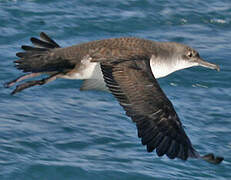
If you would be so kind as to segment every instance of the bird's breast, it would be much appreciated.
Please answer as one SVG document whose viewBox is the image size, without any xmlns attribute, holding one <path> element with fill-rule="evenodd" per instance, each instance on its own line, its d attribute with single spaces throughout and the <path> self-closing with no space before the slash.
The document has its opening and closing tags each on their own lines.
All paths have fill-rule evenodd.
<svg viewBox="0 0 231 180">
<path fill-rule="evenodd" d="M 171 73 L 175 71 L 175 70 L 170 63 L 167 62 L 157 58 L 153 56 L 152 56 L 150 60 L 150 64 L 151 68 L 153 74 L 156 79 L 159 78 L 165 77 L 166 76 Z"/>
</svg>

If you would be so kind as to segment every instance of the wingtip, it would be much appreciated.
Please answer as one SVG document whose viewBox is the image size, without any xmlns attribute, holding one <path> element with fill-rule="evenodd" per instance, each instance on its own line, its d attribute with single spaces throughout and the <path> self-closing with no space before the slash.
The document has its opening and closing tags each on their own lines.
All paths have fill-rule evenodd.
<svg viewBox="0 0 231 180">
<path fill-rule="evenodd" d="M 4 83 L 3 84 L 4 89 L 5 88 L 9 88 L 10 87 L 10 83 L 8 82 Z"/>
<path fill-rule="evenodd" d="M 210 153 L 205 155 L 201 158 L 204 160 L 210 163 L 215 164 L 220 164 L 224 159 L 224 157 L 218 156 L 214 156 L 214 154 L 212 153 Z"/>
<path fill-rule="evenodd" d="M 12 95 L 12 96 L 17 93 L 16 92 L 15 90 L 11 92 L 10 95 Z"/>
</svg>

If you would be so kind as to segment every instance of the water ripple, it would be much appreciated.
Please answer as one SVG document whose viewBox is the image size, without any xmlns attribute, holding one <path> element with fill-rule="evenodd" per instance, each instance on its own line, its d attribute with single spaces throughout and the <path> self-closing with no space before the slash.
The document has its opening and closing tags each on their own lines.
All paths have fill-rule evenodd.
<svg viewBox="0 0 231 180">
<path fill-rule="evenodd" d="M 202 179 L 229 179 L 231 175 L 231 142 L 229 137 L 231 127 L 230 123 L 231 95 L 230 73 L 231 62 L 230 57 L 231 47 L 230 43 L 231 31 L 231 7 L 229 1 L 201 1 L 197 0 L 188 2 L 181 0 L 172 1 L 168 0 L 146 1 L 137 0 L 129 1 L 108 1 L 104 0 L 88 1 L 65 1 L 25 0 L 21 1 L 13 0 L 0 1 L 0 17 L 1 21 L 0 34 L 0 84 L 22 74 L 12 66 L 15 59 L 15 54 L 22 44 L 30 44 L 29 37 L 38 35 L 40 31 L 45 31 L 64 47 L 81 42 L 104 38 L 124 36 L 135 36 L 160 41 L 175 41 L 187 44 L 199 50 L 202 57 L 221 66 L 221 73 L 201 68 L 192 68 L 177 72 L 166 78 L 159 80 L 161 86 L 174 105 L 189 137 L 196 148 L 203 154 L 214 151 L 226 158 L 220 166 L 214 166 L 198 160 L 190 160 L 186 162 L 179 160 L 170 160 L 166 157 L 159 158 L 155 153 L 147 153 L 145 148 L 137 137 L 136 127 L 126 115 L 112 95 L 101 92 L 79 92 L 81 81 L 67 80 L 58 80 L 44 86 L 29 89 L 15 96 L 8 95 L 12 89 L 4 89 L 1 85 L 0 102 L 0 145 L 0 179 L 110 179 Z"/>
</svg>

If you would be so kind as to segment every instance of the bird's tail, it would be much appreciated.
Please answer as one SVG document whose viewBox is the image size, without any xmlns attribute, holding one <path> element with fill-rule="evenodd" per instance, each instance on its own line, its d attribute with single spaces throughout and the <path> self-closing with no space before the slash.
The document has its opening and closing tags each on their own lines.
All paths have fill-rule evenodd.
<svg viewBox="0 0 231 180">
<path fill-rule="evenodd" d="M 21 58 L 15 61 L 16 67 L 24 72 L 40 72 L 47 71 L 50 69 L 48 68 L 53 68 L 53 66 L 49 66 L 50 61 L 49 60 L 54 57 L 50 55 L 50 50 L 61 47 L 53 40 L 44 33 L 42 31 L 40 34 L 40 39 L 35 38 L 33 37 L 30 39 L 32 43 L 35 46 L 31 46 L 23 45 L 21 48 L 25 51 L 16 53 L 16 56 Z"/>
<path fill-rule="evenodd" d="M 50 77 L 35 81 L 28 81 L 22 84 L 18 85 L 14 91 L 11 93 L 14 94 L 21 91 L 26 88 L 37 85 L 41 85 L 51 81 L 52 80 L 56 79 L 60 73 L 60 72 L 56 71 L 60 68 L 58 68 L 54 65 L 51 63 L 55 63 L 58 64 L 54 61 L 50 61 L 50 58 L 54 58 L 49 55 L 51 50 L 56 48 L 60 48 L 60 46 L 43 32 L 41 32 L 40 35 L 40 39 L 34 38 L 33 36 L 30 40 L 34 46 L 30 46 L 24 45 L 21 48 L 25 51 L 23 52 L 19 52 L 15 55 L 21 59 L 14 61 L 16 67 L 24 72 L 28 72 L 28 74 L 19 77 L 11 81 L 4 84 L 4 86 L 8 88 L 12 86 L 16 83 L 26 79 L 35 77 L 40 75 L 43 73 L 50 72 L 48 73 L 52 75 Z"/>
</svg>

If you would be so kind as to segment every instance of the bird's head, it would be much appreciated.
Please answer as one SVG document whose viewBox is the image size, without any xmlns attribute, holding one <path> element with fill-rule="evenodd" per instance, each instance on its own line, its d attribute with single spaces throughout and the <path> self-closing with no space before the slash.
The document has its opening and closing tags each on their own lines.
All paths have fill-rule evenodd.
<svg viewBox="0 0 231 180">
<path fill-rule="evenodd" d="M 201 66 L 212 69 L 216 69 L 218 71 L 220 70 L 219 66 L 215 64 L 211 63 L 208 62 L 202 59 L 197 51 L 190 47 L 183 44 L 181 44 L 173 42 L 164 42 L 159 44 L 159 48 L 157 48 L 157 50 L 151 58 L 151 68 L 153 73 L 156 78 L 160 78 L 166 76 L 171 73 L 179 70 L 195 66 Z"/>
<path fill-rule="evenodd" d="M 174 54 L 176 62 L 175 60 L 175 65 L 177 69 L 178 70 L 190 67 L 197 66 L 202 66 L 210 69 L 214 69 L 218 71 L 220 70 L 219 66 L 215 64 L 208 62 L 202 59 L 197 51 L 190 47 L 185 45 L 180 44 L 179 43 L 177 47 L 176 45 L 176 49 L 177 49 Z"/>
</svg>

